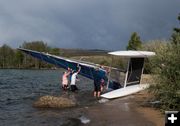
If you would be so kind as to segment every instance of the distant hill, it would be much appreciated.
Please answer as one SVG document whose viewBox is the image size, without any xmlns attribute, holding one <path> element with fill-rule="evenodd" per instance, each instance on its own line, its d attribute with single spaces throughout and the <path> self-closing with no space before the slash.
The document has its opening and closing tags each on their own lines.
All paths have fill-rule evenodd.
<svg viewBox="0 0 180 126">
<path fill-rule="evenodd" d="M 59 52 L 60 56 L 70 57 L 79 56 L 86 56 L 101 55 L 108 55 L 106 54 L 110 51 L 105 50 L 93 49 L 69 49 L 59 48 Z"/>
</svg>

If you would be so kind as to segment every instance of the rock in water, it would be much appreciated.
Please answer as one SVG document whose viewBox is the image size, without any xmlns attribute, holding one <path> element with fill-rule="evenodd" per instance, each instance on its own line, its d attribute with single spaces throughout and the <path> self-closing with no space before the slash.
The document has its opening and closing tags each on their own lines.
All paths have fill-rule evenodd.
<svg viewBox="0 0 180 126">
<path fill-rule="evenodd" d="M 72 107 L 76 105 L 77 104 L 70 99 L 61 97 L 49 96 L 43 96 L 39 98 L 38 101 L 36 101 L 33 105 L 34 107 L 43 108 L 59 108 Z"/>
</svg>

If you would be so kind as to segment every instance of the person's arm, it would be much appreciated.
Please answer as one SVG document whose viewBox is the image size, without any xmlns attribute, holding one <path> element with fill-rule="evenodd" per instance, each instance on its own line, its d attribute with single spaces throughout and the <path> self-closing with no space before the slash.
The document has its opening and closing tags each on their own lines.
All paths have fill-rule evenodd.
<svg viewBox="0 0 180 126">
<path fill-rule="evenodd" d="M 82 68 L 78 65 L 79 68 L 77 73 L 79 73 L 81 69 Z"/>
<path fill-rule="evenodd" d="M 76 76 L 76 81 L 80 81 L 81 80 L 77 77 L 79 76 Z"/>
<path fill-rule="evenodd" d="M 69 76 L 71 72 L 69 70 L 66 75 L 67 76 Z"/>
</svg>

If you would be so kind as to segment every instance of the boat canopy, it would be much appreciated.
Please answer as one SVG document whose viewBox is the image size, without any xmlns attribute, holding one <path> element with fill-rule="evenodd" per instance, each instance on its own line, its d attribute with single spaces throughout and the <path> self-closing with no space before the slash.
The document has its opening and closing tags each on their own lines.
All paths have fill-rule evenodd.
<svg viewBox="0 0 180 126">
<path fill-rule="evenodd" d="M 132 58 L 130 57 L 134 58 L 132 57 L 140 58 L 144 58 L 152 56 L 156 55 L 155 54 L 155 52 L 145 51 L 136 51 L 130 50 L 128 51 L 118 51 L 110 52 L 107 54 L 118 56 L 125 57 L 129 57 Z"/>
</svg>

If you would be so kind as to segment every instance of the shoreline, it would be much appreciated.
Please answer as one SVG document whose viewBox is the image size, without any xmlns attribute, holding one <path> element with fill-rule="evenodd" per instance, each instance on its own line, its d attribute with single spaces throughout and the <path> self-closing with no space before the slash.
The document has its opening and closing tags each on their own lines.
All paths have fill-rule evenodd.
<svg viewBox="0 0 180 126">
<path fill-rule="evenodd" d="M 92 126 L 97 126 L 101 125 L 106 126 L 112 125 L 110 126 L 118 126 L 123 125 L 132 126 L 142 126 L 146 125 L 151 126 L 159 126 L 164 125 L 165 121 L 163 116 L 161 112 L 153 108 L 149 107 L 142 107 L 142 103 L 141 105 L 140 102 L 143 102 L 146 96 L 147 99 L 147 93 L 145 92 L 138 93 L 137 94 L 112 100 L 105 103 L 99 104 L 95 106 L 92 106 L 85 110 L 85 114 L 90 121 L 91 122 L 85 125 Z"/>
<path fill-rule="evenodd" d="M 135 97 L 135 102 L 137 105 L 136 111 L 141 114 L 143 114 L 143 116 L 152 122 L 157 126 L 164 126 L 165 124 L 165 115 L 163 115 L 161 111 L 159 109 L 152 107 L 142 105 L 145 103 L 141 104 L 140 102 L 145 102 L 145 99 L 148 99 L 150 97 L 148 93 L 146 92 L 148 91 L 143 91 L 141 92 L 140 92 L 136 94 L 135 95 L 136 99 Z"/>
</svg>

